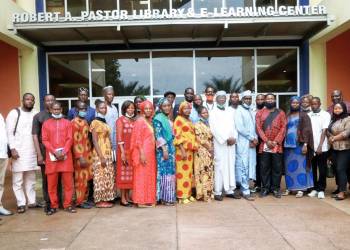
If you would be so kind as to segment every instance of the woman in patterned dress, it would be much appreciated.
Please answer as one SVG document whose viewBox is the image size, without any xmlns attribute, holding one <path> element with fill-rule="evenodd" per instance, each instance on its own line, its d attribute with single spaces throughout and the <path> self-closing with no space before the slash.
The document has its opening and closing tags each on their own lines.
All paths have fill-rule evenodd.
<svg viewBox="0 0 350 250">
<path fill-rule="evenodd" d="M 92 138 L 94 146 L 93 153 L 93 171 L 94 175 L 93 179 L 94 187 L 94 200 L 96 203 L 96 207 L 101 208 L 109 208 L 114 205 L 107 201 L 112 200 L 116 197 L 115 186 L 115 173 L 113 163 L 111 156 L 111 145 L 110 138 L 111 128 L 107 124 L 105 118 L 107 111 L 107 107 L 105 103 L 100 100 L 96 100 L 96 105 L 97 117 L 91 122 L 90 129 L 92 134 Z"/>
<path fill-rule="evenodd" d="M 194 155 L 194 172 L 195 176 L 197 200 L 202 199 L 206 202 L 211 202 L 214 197 L 214 159 L 213 136 L 211 132 L 210 127 L 208 123 L 209 113 L 207 109 L 203 106 L 199 106 L 198 111 L 199 116 L 200 120 L 195 123 L 195 133 L 198 145 L 198 151 Z"/>
<path fill-rule="evenodd" d="M 133 130 L 131 140 L 131 148 L 133 165 L 134 169 L 133 176 L 133 201 L 140 207 L 153 207 L 156 203 L 156 176 L 157 174 L 155 152 L 155 145 L 154 130 L 151 121 L 153 114 L 153 104 L 149 101 L 145 101 L 140 104 L 141 115 L 133 125 Z"/>
<path fill-rule="evenodd" d="M 175 199 L 175 146 L 173 145 L 174 135 L 174 127 L 173 123 L 169 118 L 170 113 L 172 112 L 170 100 L 167 98 L 161 98 L 158 103 L 160 109 L 160 113 L 156 115 L 153 121 L 153 126 L 155 130 L 156 147 L 157 169 L 157 194 L 156 199 L 164 205 L 174 205 Z"/>
<path fill-rule="evenodd" d="M 305 191 L 309 188 L 313 187 L 313 175 L 311 165 L 311 161 L 314 154 L 314 147 L 311 120 L 307 113 L 301 111 L 301 105 L 302 101 L 299 96 L 293 96 L 290 101 L 290 112 L 287 116 L 287 131 L 284 143 L 284 148 L 283 148 L 285 167 L 286 191 L 281 195 L 289 195 L 291 191 L 297 191 L 296 198 L 301 198 L 303 195 L 303 191 Z"/>
<path fill-rule="evenodd" d="M 195 138 L 194 129 L 194 125 L 189 117 L 191 112 L 192 106 L 187 102 L 185 101 L 180 104 L 178 113 L 179 114 L 174 123 L 174 128 L 175 138 L 173 143 L 176 147 L 176 151 L 175 155 L 176 163 L 177 190 L 176 194 L 179 199 L 179 203 L 188 204 L 195 200 L 191 195 L 191 186 L 193 169 L 194 151 L 198 150 L 198 146 Z"/>
<path fill-rule="evenodd" d="M 130 146 L 131 137 L 133 128 L 134 118 L 136 114 L 135 104 L 131 101 L 127 100 L 122 104 L 121 110 L 122 116 L 116 121 L 117 137 L 118 150 L 117 154 L 116 177 L 116 188 L 121 190 L 121 199 L 120 204 L 121 206 L 130 207 L 132 206 L 133 202 L 130 198 L 129 193 L 132 188 L 133 182 L 133 167 Z"/>
</svg>

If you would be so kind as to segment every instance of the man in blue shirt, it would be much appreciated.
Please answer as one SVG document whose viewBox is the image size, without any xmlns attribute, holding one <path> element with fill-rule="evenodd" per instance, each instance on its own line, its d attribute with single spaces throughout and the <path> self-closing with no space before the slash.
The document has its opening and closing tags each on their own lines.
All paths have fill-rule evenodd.
<svg viewBox="0 0 350 250">
<path fill-rule="evenodd" d="M 78 89 L 78 94 L 77 96 L 79 101 L 85 102 L 87 104 L 89 95 L 89 91 L 87 88 L 83 87 L 79 88 Z M 87 122 L 89 126 L 95 117 L 95 109 L 87 105 L 87 115 L 86 115 L 85 119 Z M 74 102 L 74 107 L 69 110 L 67 118 L 70 121 L 74 119 L 77 115 L 75 107 L 75 103 Z"/>
</svg>

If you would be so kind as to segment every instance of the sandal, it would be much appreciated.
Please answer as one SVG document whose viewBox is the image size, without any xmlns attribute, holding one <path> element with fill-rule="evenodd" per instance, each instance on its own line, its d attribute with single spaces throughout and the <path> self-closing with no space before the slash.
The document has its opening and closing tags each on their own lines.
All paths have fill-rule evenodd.
<svg viewBox="0 0 350 250">
<path fill-rule="evenodd" d="M 242 197 L 249 201 L 254 201 L 255 200 L 253 196 L 251 195 L 246 195 Z"/>
<path fill-rule="evenodd" d="M 196 200 L 192 195 L 189 199 L 191 202 L 196 201 Z"/>
<path fill-rule="evenodd" d="M 162 200 L 161 201 L 162 206 L 163 205 L 170 206 L 174 206 L 174 203 L 166 202 Z"/>
<path fill-rule="evenodd" d="M 64 211 L 67 212 L 71 213 L 75 213 L 78 211 L 76 209 L 71 206 L 69 206 L 65 208 Z"/>
<path fill-rule="evenodd" d="M 46 215 L 52 215 L 58 212 L 58 210 L 56 208 L 53 208 L 49 209 L 46 213 Z"/>
<path fill-rule="evenodd" d="M 184 199 L 186 200 L 179 199 L 179 203 L 182 203 L 186 205 L 189 204 L 191 204 L 191 201 L 188 199 Z"/>
<path fill-rule="evenodd" d="M 291 191 L 287 190 L 285 190 L 282 194 L 282 196 L 287 196 L 291 194 Z"/>
<path fill-rule="evenodd" d="M 150 208 L 155 206 L 155 204 L 138 204 L 138 207 L 143 208 Z"/>
<path fill-rule="evenodd" d="M 296 198 L 302 198 L 303 196 L 303 191 L 298 191 L 296 195 Z"/>
<path fill-rule="evenodd" d="M 18 213 L 25 213 L 25 206 L 19 206 L 17 210 Z"/>
<path fill-rule="evenodd" d="M 45 206 L 40 203 L 34 203 L 36 204 L 32 204 L 28 205 L 28 209 L 31 208 L 45 208 L 43 207 Z"/>
<path fill-rule="evenodd" d="M 112 204 L 108 202 L 103 202 L 102 204 L 98 205 L 95 206 L 98 208 L 109 208 L 113 207 L 113 204 Z"/>
<path fill-rule="evenodd" d="M 0 215 L 7 216 L 13 215 L 14 213 L 5 209 L 4 207 L 1 211 L 0 209 Z"/>
</svg>

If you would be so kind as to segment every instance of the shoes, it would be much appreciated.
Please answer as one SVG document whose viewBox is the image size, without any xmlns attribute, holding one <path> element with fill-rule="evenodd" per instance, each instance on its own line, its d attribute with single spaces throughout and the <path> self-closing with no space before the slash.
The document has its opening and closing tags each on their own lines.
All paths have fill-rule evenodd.
<svg viewBox="0 0 350 250">
<path fill-rule="evenodd" d="M 335 194 L 338 194 L 340 192 L 339 188 L 336 188 L 335 191 L 332 192 L 333 196 Z"/>
<path fill-rule="evenodd" d="M 179 199 L 179 203 L 182 203 L 186 205 L 189 204 L 191 204 L 191 201 L 188 199 Z"/>
<path fill-rule="evenodd" d="M 90 200 L 87 201 L 83 203 L 87 204 L 85 205 L 91 206 L 95 206 L 95 202 Z"/>
<path fill-rule="evenodd" d="M 44 208 L 44 205 L 40 203 L 34 203 L 36 204 L 32 204 L 28 205 L 28 209 L 31 208 Z"/>
<path fill-rule="evenodd" d="M 138 204 L 138 207 L 143 208 L 150 208 L 155 206 L 155 204 Z"/>
<path fill-rule="evenodd" d="M 325 196 L 324 192 L 320 191 L 319 193 L 318 191 L 318 199 L 324 199 L 325 197 Z"/>
<path fill-rule="evenodd" d="M 336 198 L 337 196 L 337 194 L 332 194 L 331 198 Z"/>
<path fill-rule="evenodd" d="M 234 193 L 230 194 L 226 194 L 226 197 L 237 199 L 241 199 L 241 196 L 238 195 Z"/>
<path fill-rule="evenodd" d="M 0 215 L 7 216 L 13 215 L 14 213 L 5 209 L 6 208 L 4 208 L 0 210 Z"/>
<path fill-rule="evenodd" d="M 109 202 L 106 201 L 101 203 L 95 206 L 98 208 L 109 208 L 113 207 L 113 204 Z"/>
<path fill-rule="evenodd" d="M 281 198 L 281 196 L 278 191 L 274 191 L 273 194 L 275 198 Z"/>
<path fill-rule="evenodd" d="M 59 209 L 64 209 L 63 203 L 59 203 L 58 206 L 59 204 Z"/>
<path fill-rule="evenodd" d="M 125 204 L 120 201 L 120 205 L 126 207 L 131 207 L 133 206 L 129 203 L 127 203 Z"/>
<path fill-rule="evenodd" d="M 270 192 L 264 191 L 263 190 L 259 196 L 261 198 L 262 198 L 266 197 L 269 193 Z"/>
<path fill-rule="evenodd" d="M 314 197 L 319 193 L 315 190 L 312 190 L 308 195 L 310 197 Z"/>
<path fill-rule="evenodd" d="M 250 190 L 250 192 L 255 193 L 256 192 L 260 192 L 261 190 L 261 188 L 257 186 L 254 186 L 254 188 Z"/>
<path fill-rule="evenodd" d="M 136 204 L 132 201 L 128 202 L 128 203 L 132 205 Z"/>
<path fill-rule="evenodd" d="M 92 207 L 87 204 L 83 202 L 83 203 L 80 204 L 75 206 L 76 208 L 89 209 Z"/>
<path fill-rule="evenodd" d="M 254 201 L 255 200 L 253 195 L 249 195 L 251 194 L 247 195 L 246 195 L 242 197 L 249 201 Z"/>
<path fill-rule="evenodd" d="M 196 199 L 192 196 L 188 199 L 192 202 L 196 201 Z"/>
<path fill-rule="evenodd" d="M 222 201 L 223 199 L 221 195 L 215 195 L 214 198 L 215 200 Z"/>
<path fill-rule="evenodd" d="M 341 200 L 345 200 L 345 198 L 342 198 L 338 196 L 335 198 L 335 200 L 340 201 Z"/>
</svg>

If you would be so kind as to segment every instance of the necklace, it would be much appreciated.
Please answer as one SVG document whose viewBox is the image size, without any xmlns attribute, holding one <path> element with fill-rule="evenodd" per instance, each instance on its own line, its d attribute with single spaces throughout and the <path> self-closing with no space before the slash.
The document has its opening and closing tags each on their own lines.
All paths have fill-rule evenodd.
<svg viewBox="0 0 350 250">
<path fill-rule="evenodd" d="M 211 109 L 209 106 L 207 102 L 206 101 L 206 105 L 209 111 L 209 109 L 212 110 L 213 110 L 214 106 L 214 102 L 211 106 Z"/>
</svg>

